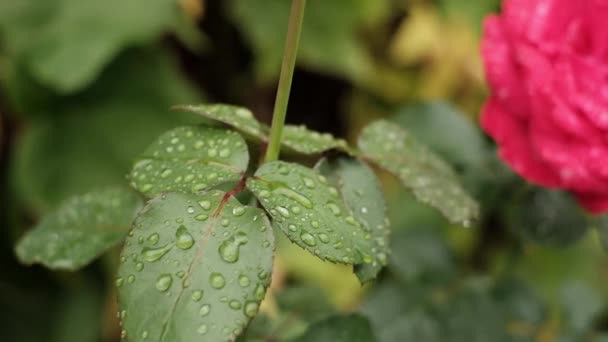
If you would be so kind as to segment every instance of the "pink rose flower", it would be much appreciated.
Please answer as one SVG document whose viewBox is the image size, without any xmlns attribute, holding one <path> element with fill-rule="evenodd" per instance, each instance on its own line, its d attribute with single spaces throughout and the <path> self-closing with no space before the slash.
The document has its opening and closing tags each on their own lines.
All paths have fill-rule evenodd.
<svg viewBox="0 0 608 342">
<path fill-rule="evenodd" d="M 502 14 L 486 18 L 482 48 L 487 78 L 493 92 L 483 110 L 481 121 L 484 130 L 497 141 L 500 155 L 519 175 L 531 182 L 542 186 L 562 189 L 572 192 L 582 206 L 593 213 L 608 212 L 608 0 L 504 0 Z"/>
</svg>

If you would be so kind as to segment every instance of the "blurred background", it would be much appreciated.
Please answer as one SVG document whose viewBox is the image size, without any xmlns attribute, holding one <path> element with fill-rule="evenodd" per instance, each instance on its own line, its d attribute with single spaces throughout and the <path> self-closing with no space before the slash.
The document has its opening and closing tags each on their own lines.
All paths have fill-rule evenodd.
<svg viewBox="0 0 608 342">
<path fill-rule="evenodd" d="M 275 305 L 255 319 L 244 340 L 283 341 L 299 335 L 315 320 L 333 313 L 359 312 L 369 319 L 378 341 L 608 341 L 607 271 L 608 261 L 588 220 L 568 195 L 531 187 L 515 176 L 497 159 L 494 145 L 479 129 L 476 118 L 487 95 L 479 49 L 483 16 L 499 10 L 499 0 L 309 0 L 287 121 L 354 140 L 363 126 L 374 119 L 387 118 L 403 125 L 452 164 L 469 191 L 482 203 L 482 221 L 470 229 L 451 226 L 432 210 L 416 203 L 389 175 L 380 174 L 385 187 L 393 229 L 391 263 L 376 283 L 362 288 L 349 269 L 321 262 L 283 240 L 278 250 L 282 282 L 273 290 Z M 70 196 L 109 185 L 122 184 L 134 158 L 161 132 L 186 123 L 196 122 L 196 118 L 168 110 L 174 104 L 222 102 L 250 107 L 260 120 L 270 122 L 290 3 L 286 0 L 0 0 L 0 341 L 86 342 L 119 340 L 114 288 L 115 258 L 105 257 L 76 273 L 52 272 L 38 266 L 19 266 L 13 253 L 15 242 L 45 214 Z"/>
</svg>

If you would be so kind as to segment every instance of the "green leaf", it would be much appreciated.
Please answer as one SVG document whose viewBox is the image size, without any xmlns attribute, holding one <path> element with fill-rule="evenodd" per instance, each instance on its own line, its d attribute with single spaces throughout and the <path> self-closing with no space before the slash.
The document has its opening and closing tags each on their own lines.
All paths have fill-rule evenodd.
<svg viewBox="0 0 608 342">
<path fill-rule="evenodd" d="M 350 149 L 347 143 L 342 139 L 336 139 L 331 134 L 325 133 L 321 133 L 307 129 L 305 126 L 301 126 L 285 125 L 283 132 L 281 143 L 287 150 L 303 154 L 310 155 L 319 154 L 326 151 L 334 149 L 348 152 Z"/>
<path fill-rule="evenodd" d="M 359 138 L 359 146 L 366 157 L 397 176 L 405 187 L 409 188 L 420 201 L 436 208 L 451 222 L 469 226 L 479 215 L 478 204 L 464 191 L 450 166 L 417 141 L 406 131 L 397 125 L 380 119 L 366 127 Z"/>
<path fill-rule="evenodd" d="M 391 240 L 391 248 L 393 252 L 391 256 L 390 270 L 400 279 L 406 283 L 421 282 L 429 283 L 444 282 L 448 280 L 455 274 L 456 268 L 454 257 L 445 242 L 435 233 L 421 229 L 417 231 L 406 230 L 394 233 Z"/>
<path fill-rule="evenodd" d="M 442 157 L 459 168 L 479 168 L 484 162 L 490 151 L 483 135 L 476 125 L 462 113 L 447 103 L 439 102 L 429 102 L 412 105 L 403 108 L 390 119 L 406 128 L 415 138 L 425 144 Z"/>
<path fill-rule="evenodd" d="M 364 163 L 354 158 L 340 157 L 333 159 L 322 159 L 316 167 L 319 172 L 327 178 L 329 182 L 340 191 L 346 205 L 352 213 L 366 228 L 371 234 L 374 248 L 377 252 L 373 254 L 373 262 L 359 265 L 355 268 L 355 273 L 363 283 L 374 279 L 386 264 L 389 253 L 389 244 L 390 224 L 386 216 L 386 205 L 380 183 L 372 169 Z"/>
<path fill-rule="evenodd" d="M 53 313 L 52 320 L 53 320 L 52 333 L 44 339 L 49 342 L 98 342 L 101 331 L 101 326 L 103 310 L 103 299 L 101 294 L 94 290 L 94 284 L 87 284 L 88 286 L 60 297 L 58 310 Z M 73 328 L 78 326 L 78 329 Z"/>
<path fill-rule="evenodd" d="M 276 295 L 277 304 L 280 310 L 289 316 L 311 322 L 334 313 L 336 311 L 329 302 L 327 296 L 320 288 L 296 286 L 286 288 Z"/>
<path fill-rule="evenodd" d="M 597 229 L 600 242 L 600 243 L 602 247 L 605 251 L 608 251 L 608 215 L 600 215 L 595 218 L 595 224 Z"/>
<path fill-rule="evenodd" d="M 563 312 L 565 327 L 569 332 L 580 333 L 584 334 L 589 331 L 593 324 L 595 319 L 599 317 L 604 307 L 602 297 L 595 289 L 580 281 L 570 281 L 562 286 L 560 290 L 559 297 L 564 312 Z"/>
<path fill-rule="evenodd" d="M 374 259 L 372 255 L 373 242 L 369 230 L 360 221 L 356 219 L 341 197 L 339 191 L 328 183 L 327 179 L 312 169 L 296 164 L 278 161 L 264 164 L 256 173 L 254 177 L 248 179 L 247 186 L 255 195 L 263 206 L 272 217 L 274 222 L 293 242 L 322 259 L 340 263 L 353 264 L 372 263 Z"/>
<path fill-rule="evenodd" d="M 170 193 L 152 199 L 136 219 L 133 230 L 126 242 L 116 283 L 119 288 L 120 313 L 124 334 L 131 340 L 141 340 L 145 337 L 152 341 L 195 341 L 199 340 L 218 341 L 234 340 L 255 315 L 269 285 L 273 259 L 274 239 L 269 222 L 262 210 L 241 205 L 237 200 L 220 191 L 212 191 L 198 195 Z"/>
<path fill-rule="evenodd" d="M 179 9 L 175 0 L 134 0 L 130 1 L 114 0 L 101 1 L 89 0 L 48 0 L 43 4 L 35 0 L 21 0 L 19 1 L 3 1 L 0 5 L 0 28 L 6 47 L 12 58 L 22 60 L 30 71 L 38 80 L 62 93 L 70 93 L 83 88 L 94 80 L 104 67 L 121 51 L 128 46 L 141 45 L 159 38 L 162 33 L 174 26 L 180 17 Z"/>
<path fill-rule="evenodd" d="M 240 180 L 246 170 L 249 160 L 247 146 L 243 138 L 235 132 L 229 130 L 195 126 L 178 127 L 163 134 L 139 157 L 131 173 L 132 186 L 149 197 L 165 192 L 196 193 L 223 183 Z"/>
<path fill-rule="evenodd" d="M 365 317 L 356 314 L 352 314 L 347 316 L 337 316 L 331 317 L 325 320 L 314 323 L 304 335 L 294 341 L 298 342 L 372 342 L 377 341 L 369 322 Z"/>
<path fill-rule="evenodd" d="M 526 189 L 524 193 L 514 199 L 506 211 L 506 222 L 512 230 L 525 239 L 538 243 L 557 246 L 565 246 L 573 243 L 581 239 L 587 231 L 589 224 L 586 217 L 572 197 L 564 192 L 531 187 Z"/>
<path fill-rule="evenodd" d="M 268 127 L 260 123 L 254 116 L 249 109 L 232 105 L 220 104 L 212 104 L 208 105 L 181 105 L 172 107 L 175 109 L 193 113 L 210 120 L 220 122 L 245 134 L 245 136 L 256 141 L 266 141 L 267 137 Z"/>
<path fill-rule="evenodd" d="M 15 151 L 11 170 L 14 183 L 20 197 L 29 205 L 39 211 L 55 207 L 64 199 L 102 187 L 123 184 L 135 158 L 161 133 L 176 126 L 193 121 L 167 111 L 171 104 L 187 101 L 194 101 L 197 97 L 191 87 L 177 72 L 171 59 L 156 50 L 132 51 L 118 59 L 91 88 L 74 96 L 60 98 L 55 102 L 28 108 L 36 117 L 27 124 L 21 135 Z"/>
<path fill-rule="evenodd" d="M 32 230 L 27 233 L 17 244 L 16 253 L 22 263 L 29 264 L 40 263 L 52 269 L 75 270 L 88 264 L 104 252 L 122 241 L 127 233 L 134 215 L 141 205 L 141 201 L 137 195 L 127 190 L 116 188 L 91 193 L 71 198 L 61 205 L 58 209 L 47 216 Z"/>
</svg>

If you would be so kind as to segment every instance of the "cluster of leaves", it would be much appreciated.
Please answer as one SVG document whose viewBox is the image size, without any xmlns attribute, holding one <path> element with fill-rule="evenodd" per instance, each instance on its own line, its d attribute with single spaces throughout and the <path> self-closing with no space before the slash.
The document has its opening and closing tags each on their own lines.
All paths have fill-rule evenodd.
<svg viewBox="0 0 608 342">
<path fill-rule="evenodd" d="M 148 200 L 142 210 L 137 196 L 127 190 L 113 189 L 91 193 L 71 199 L 45 219 L 18 243 L 17 252 L 22 262 L 43 264 L 54 269 L 75 270 L 85 265 L 127 236 L 116 283 L 119 289 L 120 313 L 124 337 L 170 340 L 193 340 L 201 334 L 212 340 L 232 339 L 240 334 L 250 319 L 256 315 L 271 278 L 274 246 L 273 226 L 281 230 L 293 242 L 321 259 L 354 266 L 354 271 L 363 283 L 373 280 L 387 262 L 389 254 L 389 224 L 385 214 L 384 198 L 374 173 L 364 160 L 372 162 L 396 175 L 419 200 L 436 208 L 454 223 L 469 225 L 478 215 L 478 205 L 462 190 L 451 168 L 397 125 L 384 121 L 373 122 L 362 132 L 358 149 L 350 148 L 345 141 L 298 126 L 286 126 L 282 142 L 286 154 L 318 155 L 332 150 L 336 153 L 320 160 L 314 168 L 284 161 L 264 163 L 250 176 L 248 144 L 265 144 L 268 129 L 245 108 L 223 105 L 202 105 L 177 107 L 203 116 L 207 120 L 230 128 L 200 125 L 178 127 L 163 134 L 137 159 L 130 175 L 131 186 Z M 242 204 L 236 199 L 245 189 L 256 198 L 264 210 Z M 135 214 L 133 228 L 129 230 L 129 223 Z"/>
</svg>

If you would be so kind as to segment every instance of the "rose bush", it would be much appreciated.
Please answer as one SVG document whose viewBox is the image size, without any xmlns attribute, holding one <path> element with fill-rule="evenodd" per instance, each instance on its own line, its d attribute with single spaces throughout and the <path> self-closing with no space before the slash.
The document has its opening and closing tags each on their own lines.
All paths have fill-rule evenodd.
<svg viewBox="0 0 608 342">
<path fill-rule="evenodd" d="M 498 143 L 500 156 L 522 177 L 535 184 L 571 191 L 586 209 L 594 213 L 608 212 L 608 23 L 608 0 L 505 0 L 502 14 L 491 16 L 486 19 L 482 45 L 486 74 L 492 93 L 483 110 L 481 121 L 483 127 Z"/>
</svg>

